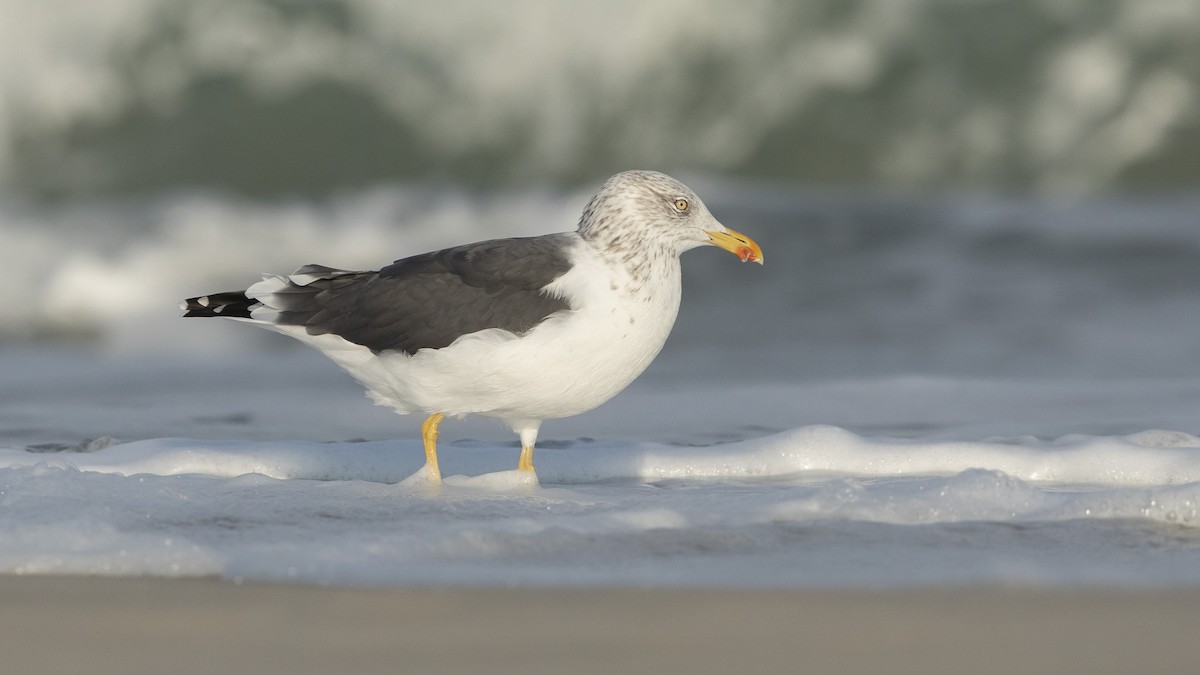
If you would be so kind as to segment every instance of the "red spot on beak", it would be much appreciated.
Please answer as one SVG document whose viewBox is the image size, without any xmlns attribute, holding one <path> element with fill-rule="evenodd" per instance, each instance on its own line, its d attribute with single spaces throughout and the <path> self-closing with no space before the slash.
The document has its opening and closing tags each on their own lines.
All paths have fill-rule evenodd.
<svg viewBox="0 0 1200 675">
<path fill-rule="evenodd" d="M 744 235 L 731 229 L 726 229 L 722 231 L 705 231 L 709 238 L 708 242 L 725 250 L 735 255 L 743 262 L 752 262 L 763 265 L 763 257 L 761 249 L 756 242 Z"/>
</svg>

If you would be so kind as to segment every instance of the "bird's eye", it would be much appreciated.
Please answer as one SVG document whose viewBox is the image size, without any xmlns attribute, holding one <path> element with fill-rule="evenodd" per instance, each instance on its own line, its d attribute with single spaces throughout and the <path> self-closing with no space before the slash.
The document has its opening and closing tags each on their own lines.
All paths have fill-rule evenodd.
<svg viewBox="0 0 1200 675">
<path fill-rule="evenodd" d="M 676 198 L 673 203 L 675 209 L 680 212 L 686 212 L 689 207 L 689 203 L 686 199 L 680 198 Z"/>
</svg>

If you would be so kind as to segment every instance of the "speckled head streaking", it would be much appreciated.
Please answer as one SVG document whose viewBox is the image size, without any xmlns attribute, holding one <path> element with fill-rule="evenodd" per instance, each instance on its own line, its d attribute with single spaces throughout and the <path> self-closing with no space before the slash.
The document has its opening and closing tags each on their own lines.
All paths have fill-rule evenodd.
<svg viewBox="0 0 1200 675">
<path fill-rule="evenodd" d="M 738 255 L 742 260 L 762 263 L 762 251 L 752 241 L 722 225 L 709 211 L 700 198 L 687 186 L 672 177 L 654 171 L 634 170 L 616 174 L 605 183 L 584 210 L 578 229 L 579 235 L 601 251 L 628 260 L 635 252 L 640 256 L 678 255 L 693 248 L 704 245 L 717 245 Z"/>
</svg>

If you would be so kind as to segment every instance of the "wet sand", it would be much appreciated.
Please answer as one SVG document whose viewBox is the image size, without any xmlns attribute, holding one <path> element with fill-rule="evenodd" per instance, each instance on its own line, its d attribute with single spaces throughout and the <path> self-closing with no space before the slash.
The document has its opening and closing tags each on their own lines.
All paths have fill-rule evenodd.
<svg viewBox="0 0 1200 675">
<path fill-rule="evenodd" d="M 1160 591 L 997 589 L 866 591 L 574 589 L 354 589 L 231 583 L 208 579 L 170 580 L 0 576 L 0 673 L 172 673 L 522 673 L 889 673 L 1191 673 L 1200 671 L 1200 590 Z"/>
</svg>

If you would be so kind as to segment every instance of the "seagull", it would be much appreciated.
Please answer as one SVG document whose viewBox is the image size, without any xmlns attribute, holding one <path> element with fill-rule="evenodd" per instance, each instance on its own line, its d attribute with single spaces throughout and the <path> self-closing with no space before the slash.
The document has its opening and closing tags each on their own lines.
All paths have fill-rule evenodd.
<svg viewBox="0 0 1200 675">
<path fill-rule="evenodd" d="M 537 480 L 532 455 L 542 421 L 582 414 L 611 399 L 642 373 L 661 350 L 676 320 L 681 300 L 681 253 L 709 244 L 733 253 L 743 262 L 763 263 L 762 249 L 754 240 L 721 224 L 693 191 L 678 180 L 657 172 L 633 169 L 610 177 L 585 207 L 576 231 L 484 241 L 403 258 L 377 271 L 348 271 L 309 263 L 289 275 L 268 274 L 245 290 L 204 295 L 182 301 L 183 317 L 222 317 L 245 321 L 283 333 L 318 349 L 362 384 L 372 400 L 401 414 L 420 412 L 427 416 L 421 427 L 425 454 L 424 477 L 434 484 L 442 481 L 435 449 L 443 417 L 476 414 L 502 419 L 521 439 L 518 470 Z"/>
</svg>

